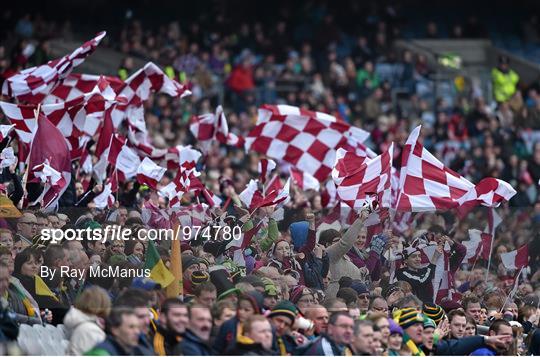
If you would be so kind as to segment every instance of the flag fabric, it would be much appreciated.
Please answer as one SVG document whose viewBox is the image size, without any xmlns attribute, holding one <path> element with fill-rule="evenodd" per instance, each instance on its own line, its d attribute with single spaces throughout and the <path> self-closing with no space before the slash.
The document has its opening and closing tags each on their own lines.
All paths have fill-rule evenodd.
<svg viewBox="0 0 540 357">
<path fill-rule="evenodd" d="M 58 195 L 66 185 L 65 179 L 62 174 L 53 168 L 49 164 L 49 160 L 46 160 L 43 164 L 38 165 L 33 168 L 33 172 L 35 177 L 41 180 L 44 185 L 44 188 L 42 194 L 33 204 L 40 202 L 40 204 L 47 193 L 53 196 Z M 48 200 L 43 203 L 47 204 Z"/>
<path fill-rule="evenodd" d="M 179 208 L 183 195 L 188 192 L 191 185 L 191 179 L 190 174 L 187 170 L 179 169 L 175 178 L 168 184 L 159 190 L 159 194 L 169 200 L 169 207 L 174 208 Z"/>
<path fill-rule="evenodd" d="M 58 128 L 51 123 L 43 114 L 39 114 L 38 125 L 33 140 L 30 145 L 30 152 L 28 158 L 28 170 L 27 182 L 38 182 L 43 171 L 35 171 L 40 169 L 42 164 L 45 163 L 62 176 L 62 180 L 56 181 L 56 185 L 52 184 L 46 185 L 40 198 L 42 208 L 54 207 L 68 186 L 71 180 L 71 160 L 68 146 Z"/>
<path fill-rule="evenodd" d="M 495 206 L 503 200 L 511 198 L 516 192 L 508 184 L 500 180 L 492 178 L 487 178 L 483 180 L 476 186 L 460 175 L 446 167 L 419 143 L 418 139 L 420 132 L 421 126 L 417 126 L 410 134 L 402 153 L 402 166 L 400 174 L 400 180 L 397 210 L 414 211 L 426 211 L 445 210 L 460 207 L 466 205 L 472 206 L 481 203 L 488 206 Z"/>
<path fill-rule="evenodd" d="M 270 159 L 263 158 L 259 161 L 258 165 L 258 169 L 260 180 L 260 182 L 264 185 L 269 175 L 276 167 L 277 166 L 275 161 Z"/>
<path fill-rule="evenodd" d="M 520 269 L 526 267 L 529 263 L 529 254 L 528 243 L 516 250 L 505 253 L 500 254 L 501 259 L 502 263 L 506 269 L 511 270 L 515 270 Z"/>
<path fill-rule="evenodd" d="M 146 185 L 154 189 L 157 189 L 157 184 L 162 178 L 166 171 L 166 169 L 161 167 L 146 156 L 142 161 L 137 170 L 137 174 L 136 176 L 139 183 Z"/>
<path fill-rule="evenodd" d="M 32 141 L 37 125 L 37 121 L 35 113 L 36 106 L 30 105 L 20 105 L 4 102 L 0 102 L 0 107 L 6 117 L 11 123 L 19 140 L 25 143 L 29 143 Z"/>
<path fill-rule="evenodd" d="M 95 155 L 97 157 L 97 161 L 93 168 L 93 172 L 96 179 L 99 183 L 105 181 L 107 168 L 109 163 L 108 160 L 110 148 L 114 134 L 114 127 L 112 121 L 111 114 L 110 110 L 106 112 L 103 124 L 100 130 L 98 140 L 96 144 Z"/>
<path fill-rule="evenodd" d="M 117 135 L 113 137 L 110 148 L 108 158 L 108 162 L 114 167 L 117 172 L 119 181 L 122 182 L 136 176 L 138 169 L 141 164 L 139 156 L 130 148 L 126 144 L 124 139 Z"/>
<path fill-rule="evenodd" d="M 190 130 L 194 137 L 196 138 L 203 153 L 207 154 L 214 140 L 222 144 L 240 147 L 243 146 L 243 139 L 234 134 L 229 131 L 228 124 L 222 107 L 220 104 L 216 109 L 215 113 L 209 113 L 192 117 L 190 123 Z"/>
<path fill-rule="evenodd" d="M 251 179 L 246 188 L 239 194 L 239 198 L 241 202 L 245 204 L 248 209 L 252 210 L 259 206 L 262 203 L 263 197 L 262 193 L 258 190 L 258 181 Z"/>
<path fill-rule="evenodd" d="M 6 138 L 7 138 L 9 134 L 14 127 L 15 125 L 11 124 L 13 125 L 0 125 L 0 141 L 2 141 Z"/>
<path fill-rule="evenodd" d="M 43 100 L 43 104 L 50 104 L 66 102 L 82 97 L 91 92 L 97 87 L 99 88 L 103 96 L 111 100 L 115 98 L 125 85 L 124 81 L 116 77 L 109 76 L 71 73 L 53 89 L 51 93 Z"/>
<path fill-rule="evenodd" d="M 148 246 L 145 258 L 145 269 L 150 269 L 150 279 L 157 283 L 161 285 L 162 288 L 165 288 L 171 284 L 175 279 L 174 275 L 169 271 L 165 265 L 158 252 L 153 241 L 149 239 Z"/>
<path fill-rule="evenodd" d="M 491 250 L 492 236 L 491 234 L 482 232 L 476 229 L 472 229 L 468 231 L 470 239 L 461 243 L 466 247 L 466 255 L 464 260 L 470 264 L 474 264 L 479 258 L 481 258 L 487 261 L 489 258 Z"/>
<path fill-rule="evenodd" d="M 196 165 L 202 154 L 200 151 L 194 149 L 189 145 L 184 147 L 184 146 L 179 145 L 168 149 L 165 155 L 165 159 L 167 163 L 167 168 L 172 170 L 181 167 L 188 170 L 196 167 Z"/>
<path fill-rule="evenodd" d="M 17 159 L 15 155 L 12 147 L 5 147 L 0 154 L 0 169 L 11 166 L 17 162 Z"/>
<path fill-rule="evenodd" d="M 109 208 L 113 207 L 113 206 L 115 202 L 115 197 L 112 190 L 112 184 L 111 182 L 107 182 L 103 187 L 103 191 L 94 198 L 93 201 L 96 207 L 96 208 L 100 209 Z"/>
<path fill-rule="evenodd" d="M 289 178 L 281 189 L 276 189 L 271 191 L 266 194 L 259 206 L 261 207 L 277 205 L 284 205 L 290 201 L 290 183 L 291 179 Z"/>
<path fill-rule="evenodd" d="M 391 203 L 391 173 L 393 150 L 393 143 L 387 151 L 373 159 L 359 157 L 354 153 L 345 151 L 344 149 L 337 149 L 336 160 L 332 173 L 332 177 L 337 188 L 337 196 L 345 203 L 353 208 L 361 208 L 365 203 L 367 199 L 377 197 L 380 206 L 389 208 Z"/>
<path fill-rule="evenodd" d="M 357 146 L 365 141 L 370 134 L 359 128 L 351 126 L 345 122 L 325 113 L 308 111 L 300 108 L 286 105 L 263 105 L 259 110 L 257 123 L 245 139 L 245 149 L 254 151 L 264 154 L 269 157 L 290 163 L 297 168 L 312 175 L 322 183 L 330 174 L 335 161 L 336 149 L 343 148 L 352 151 L 356 150 Z"/>
<path fill-rule="evenodd" d="M 70 54 L 58 59 L 52 60 L 46 64 L 26 69 L 6 79 L 3 84 L 2 89 L 2 94 L 16 99 L 21 102 L 27 102 L 37 104 L 41 103 L 46 96 L 53 90 L 55 86 L 70 74 L 72 70 L 83 62 L 94 51 L 106 34 L 106 32 L 101 32 L 98 35 L 75 50 Z"/>
<path fill-rule="evenodd" d="M 308 173 L 302 171 L 295 168 L 291 166 L 290 169 L 290 175 L 292 179 L 299 188 L 303 190 L 313 190 L 318 191 L 320 188 L 320 184 L 318 180 Z"/>
<path fill-rule="evenodd" d="M 45 296 L 51 297 L 52 298 L 57 301 L 59 301 L 58 297 L 54 294 L 43 280 L 39 275 L 35 275 L 34 277 L 35 283 L 35 289 L 36 295 Z"/>
<path fill-rule="evenodd" d="M 146 132 L 146 126 L 144 118 L 144 113 L 143 102 L 149 99 L 151 93 L 155 92 L 167 94 L 174 98 L 183 98 L 192 94 L 187 87 L 168 77 L 158 66 L 149 61 L 147 64 L 125 80 L 125 84 L 116 97 L 122 97 L 126 104 L 119 104 L 114 107 L 112 114 L 113 125 L 117 129 L 124 119 L 127 119 L 129 125 L 140 131 Z"/>
</svg>

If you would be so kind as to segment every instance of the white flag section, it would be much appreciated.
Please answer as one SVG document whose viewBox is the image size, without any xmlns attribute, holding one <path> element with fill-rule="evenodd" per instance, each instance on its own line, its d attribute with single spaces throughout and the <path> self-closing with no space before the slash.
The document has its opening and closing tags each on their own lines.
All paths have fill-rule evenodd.
<svg viewBox="0 0 540 357">
<path fill-rule="evenodd" d="M 529 256 L 528 245 L 524 245 L 518 249 L 511 251 L 507 253 L 503 253 L 500 255 L 502 263 L 506 269 L 513 270 L 521 269 L 529 264 Z"/>
<path fill-rule="evenodd" d="M 249 208 L 253 208 L 258 206 L 261 202 L 263 197 L 261 193 L 258 189 L 258 181 L 251 179 L 246 188 L 239 195 L 239 199 Z"/>
<path fill-rule="evenodd" d="M 141 184 L 145 184 L 155 189 L 157 188 L 157 184 L 162 178 L 166 171 L 166 169 L 158 165 L 151 160 L 147 157 L 145 157 L 139 166 L 137 172 L 137 179 Z"/>
<path fill-rule="evenodd" d="M 14 125 L 0 125 L 0 141 L 4 140 L 9 134 L 11 130 L 16 126 Z"/>
<path fill-rule="evenodd" d="M 297 169 L 291 166 L 290 169 L 290 173 L 291 177 L 297 186 L 303 190 L 313 190 L 318 191 L 320 188 L 320 184 L 318 180 L 314 177 L 308 173 Z"/>
<path fill-rule="evenodd" d="M 115 198 L 112 192 L 112 187 L 111 183 L 108 183 L 104 185 L 104 189 L 103 190 L 100 194 L 95 197 L 93 201 L 96 207 L 97 208 L 101 209 L 108 208 L 112 207 L 115 201 Z"/>
<path fill-rule="evenodd" d="M 8 167 L 16 163 L 17 159 L 14 154 L 13 148 L 9 147 L 5 147 L 0 154 L 0 168 L 3 168 Z"/>
</svg>

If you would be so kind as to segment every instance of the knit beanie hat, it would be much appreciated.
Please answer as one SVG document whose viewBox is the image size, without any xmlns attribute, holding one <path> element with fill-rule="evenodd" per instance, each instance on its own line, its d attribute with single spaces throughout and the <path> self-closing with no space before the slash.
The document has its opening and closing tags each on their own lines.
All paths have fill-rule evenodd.
<svg viewBox="0 0 540 357">
<path fill-rule="evenodd" d="M 193 272 L 191 277 L 191 281 L 193 285 L 198 285 L 208 281 L 209 279 L 209 274 L 203 271 L 198 270 Z"/>
<path fill-rule="evenodd" d="M 390 328 L 390 335 L 397 334 L 403 336 L 403 329 L 392 319 L 387 319 L 389 320 Z"/>
<path fill-rule="evenodd" d="M 416 309 L 412 308 L 403 308 L 405 309 L 398 310 L 394 316 L 394 318 L 401 328 L 404 330 L 411 326 L 415 324 L 424 322 L 424 317 Z"/>
<path fill-rule="evenodd" d="M 437 326 L 434 320 L 431 319 L 426 317 L 424 320 L 424 324 L 423 325 L 424 329 L 429 328 L 437 329 L 436 328 Z"/>
<path fill-rule="evenodd" d="M 431 319 L 437 324 L 444 318 L 445 314 L 443 308 L 438 305 L 431 303 L 425 303 L 423 307 L 423 313 L 427 318 Z"/>
<path fill-rule="evenodd" d="M 275 316 L 284 316 L 291 319 L 292 323 L 291 325 L 295 323 L 294 322 L 298 313 L 298 310 L 296 306 L 292 302 L 285 300 L 277 304 L 271 311 L 268 317 L 271 318 Z"/>
</svg>

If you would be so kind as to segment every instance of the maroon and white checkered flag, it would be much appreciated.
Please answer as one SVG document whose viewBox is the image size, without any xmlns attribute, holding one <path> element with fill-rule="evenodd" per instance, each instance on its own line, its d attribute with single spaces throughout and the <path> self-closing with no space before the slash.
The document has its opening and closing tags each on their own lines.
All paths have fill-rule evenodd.
<svg viewBox="0 0 540 357">
<path fill-rule="evenodd" d="M 257 125 L 246 137 L 245 149 L 259 152 L 269 157 L 287 162 L 299 169 L 310 174 L 322 183 L 330 175 L 335 161 L 336 149 L 341 148 L 351 151 L 356 151 L 359 145 L 367 139 L 369 133 L 359 128 L 353 126 L 328 114 L 309 111 L 296 107 L 285 105 L 264 105 L 259 109 Z"/>
<path fill-rule="evenodd" d="M 390 208 L 391 204 L 391 174 L 393 150 L 393 143 L 387 151 L 372 159 L 361 157 L 352 152 L 348 152 L 343 149 L 338 149 L 336 156 L 336 162 L 332 173 L 332 177 L 337 188 L 337 195 L 341 201 L 353 208 L 360 208 L 369 200 L 377 199 L 381 207 Z"/>
<path fill-rule="evenodd" d="M 402 166 L 400 174 L 400 182 L 397 209 L 408 211 L 429 211 L 444 210 L 461 207 L 481 204 L 492 207 L 497 205 L 504 200 L 509 200 L 516 192 L 509 184 L 501 180 L 493 178 L 484 178 L 479 184 L 475 185 L 457 173 L 447 168 L 418 142 L 421 126 L 417 126 L 410 134 L 402 153 Z"/>
<path fill-rule="evenodd" d="M 1 94 L 15 98 L 19 101 L 37 104 L 41 103 L 48 94 L 58 85 L 60 81 L 68 76 L 74 68 L 81 64 L 96 48 L 107 32 L 101 32 L 98 35 L 75 50 L 70 54 L 58 59 L 52 60 L 46 64 L 26 69 L 6 79 L 3 84 Z"/>
<path fill-rule="evenodd" d="M 244 139 L 234 134 L 229 131 L 228 124 L 221 105 L 216 108 L 215 114 L 209 113 L 197 116 L 193 116 L 190 123 L 190 130 L 198 142 L 202 152 L 207 154 L 214 140 L 222 144 L 239 147 L 243 146 Z"/>
</svg>

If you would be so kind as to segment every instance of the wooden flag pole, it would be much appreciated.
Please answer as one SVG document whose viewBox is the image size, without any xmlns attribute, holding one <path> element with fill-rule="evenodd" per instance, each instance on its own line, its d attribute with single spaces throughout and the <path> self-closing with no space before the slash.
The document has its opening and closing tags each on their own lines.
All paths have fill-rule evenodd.
<svg viewBox="0 0 540 357">
<path fill-rule="evenodd" d="M 176 279 L 167 287 L 167 297 L 170 298 L 181 297 L 183 293 L 183 283 L 182 278 L 183 274 L 182 269 L 182 260 L 181 255 L 180 240 L 179 236 L 181 227 L 178 221 L 176 220 L 173 231 L 174 231 L 174 236 L 171 243 L 171 259 L 170 270 Z"/>
</svg>

